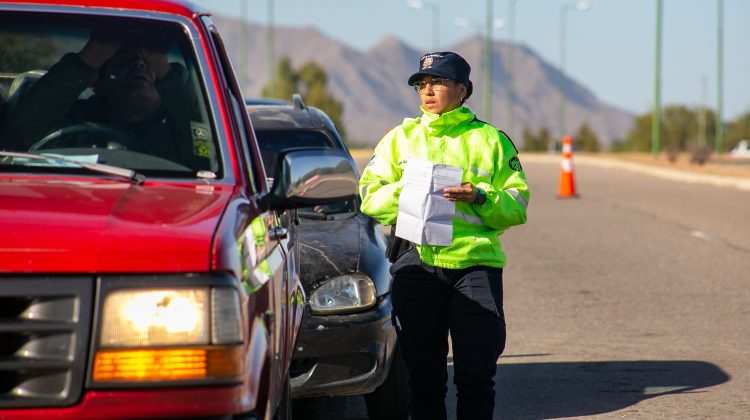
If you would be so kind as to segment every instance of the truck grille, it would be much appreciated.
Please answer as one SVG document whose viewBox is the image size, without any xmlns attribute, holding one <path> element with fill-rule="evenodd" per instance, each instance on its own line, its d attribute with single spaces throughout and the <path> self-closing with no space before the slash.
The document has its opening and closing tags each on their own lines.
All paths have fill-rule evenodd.
<svg viewBox="0 0 750 420">
<path fill-rule="evenodd" d="M 90 331 L 94 283 L 93 278 L 71 277 L 12 277 L 0 276 L 0 408 L 45 407 L 71 405 L 79 399 L 83 388 Z"/>
</svg>

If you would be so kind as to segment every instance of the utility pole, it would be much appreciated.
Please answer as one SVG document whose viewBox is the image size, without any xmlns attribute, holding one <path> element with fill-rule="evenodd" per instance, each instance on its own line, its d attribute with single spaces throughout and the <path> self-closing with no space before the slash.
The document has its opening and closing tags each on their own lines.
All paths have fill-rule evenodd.
<svg viewBox="0 0 750 420">
<path fill-rule="evenodd" d="M 718 0 L 717 3 L 717 107 L 715 127 L 716 133 L 716 153 L 720 155 L 724 152 L 724 133 L 722 120 L 723 106 L 723 0 Z"/>
<path fill-rule="evenodd" d="M 241 26 L 240 45 L 240 60 L 238 68 L 240 84 L 244 91 L 245 71 L 248 59 L 247 48 L 248 33 L 247 22 L 247 1 L 240 1 L 241 15 L 241 21 L 240 28 Z"/>
<path fill-rule="evenodd" d="M 274 19 L 274 10 L 273 0 L 267 0 L 267 33 L 268 67 L 270 95 L 272 97 L 276 97 L 275 74 L 276 61 L 275 56 L 275 42 Z"/>
<path fill-rule="evenodd" d="M 515 44 L 515 3 L 519 0 L 509 0 L 508 28 L 509 32 L 509 53 L 507 73 L 508 77 L 507 98 L 506 112 L 508 117 L 507 127 L 508 133 L 512 135 L 513 127 L 513 102 L 514 88 L 513 90 L 515 73 L 514 62 L 515 54 L 517 47 Z"/>
<path fill-rule="evenodd" d="M 484 118 L 486 118 L 488 122 L 492 123 L 492 61 L 493 59 L 492 48 L 493 14 L 493 0 L 486 0 L 486 21 L 484 45 L 484 109 Z"/>
<path fill-rule="evenodd" d="M 655 62 L 654 85 L 654 105 L 652 121 L 652 155 L 657 158 L 660 148 L 660 136 L 661 114 L 661 101 L 660 97 L 661 93 L 660 83 L 661 63 L 661 46 L 662 24 L 662 20 L 663 0 L 656 0 L 656 20 L 655 43 Z"/>
</svg>

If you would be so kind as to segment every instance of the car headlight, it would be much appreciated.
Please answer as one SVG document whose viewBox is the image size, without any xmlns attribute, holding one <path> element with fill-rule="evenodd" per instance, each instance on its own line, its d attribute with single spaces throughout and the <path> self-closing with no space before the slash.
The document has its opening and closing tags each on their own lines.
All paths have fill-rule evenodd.
<svg viewBox="0 0 750 420">
<path fill-rule="evenodd" d="M 376 299 L 376 289 L 371 279 L 363 273 L 353 273 L 332 278 L 328 280 L 311 293 L 309 300 L 311 313 L 320 315 L 341 314 L 345 314 L 357 312 L 367 309 L 375 305 Z"/>
<path fill-rule="evenodd" d="M 236 289 L 227 287 L 199 287 L 180 289 L 115 289 L 104 298 L 98 346 L 95 357 L 93 376 L 94 381 L 175 380 L 186 379 L 203 379 L 220 376 L 238 376 L 242 371 L 241 352 L 242 334 L 239 295 Z"/>
</svg>

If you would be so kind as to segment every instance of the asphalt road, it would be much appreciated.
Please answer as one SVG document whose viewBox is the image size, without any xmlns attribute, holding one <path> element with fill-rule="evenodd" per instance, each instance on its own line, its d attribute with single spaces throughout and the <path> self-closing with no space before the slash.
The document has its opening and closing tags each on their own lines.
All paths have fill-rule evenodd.
<svg viewBox="0 0 750 420">
<path fill-rule="evenodd" d="M 578 198 L 557 199 L 560 163 L 522 160 L 532 190 L 528 224 L 508 230 L 502 238 L 509 262 L 505 272 L 505 308 L 508 331 L 507 350 L 498 362 L 496 419 L 609 418 L 737 419 L 750 417 L 750 191 L 670 181 L 638 173 L 589 165 L 575 165 Z M 298 401 L 296 418 L 312 420 L 316 418 L 358 420 L 367 418 L 362 397 L 348 397 Z M 450 383 L 447 401 L 451 413 L 455 408 L 454 389 Z"/>
</svg>

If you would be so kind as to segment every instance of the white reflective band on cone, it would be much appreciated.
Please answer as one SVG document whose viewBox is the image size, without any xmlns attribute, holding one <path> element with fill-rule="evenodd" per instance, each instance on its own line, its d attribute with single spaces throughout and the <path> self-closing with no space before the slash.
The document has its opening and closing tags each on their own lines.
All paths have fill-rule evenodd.
<svg viewBox="0 0 750 420">
<path fill-rule="evenodd" d="M 568 172 L 572 172 L 572 165 L 571 160 L 566 158 L 562 160 L 562 162 L 561 166 L 563 171 Z"/>
</svg>

